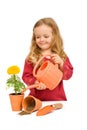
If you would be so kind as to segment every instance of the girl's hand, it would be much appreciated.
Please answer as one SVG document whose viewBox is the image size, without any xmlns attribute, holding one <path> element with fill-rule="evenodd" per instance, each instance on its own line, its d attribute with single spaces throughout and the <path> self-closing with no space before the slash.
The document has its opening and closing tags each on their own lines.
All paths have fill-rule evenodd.
<svg viewBox="0 0 87 130">
<path fill-rule="evenodd" d="M 51 57 L 52 62 L 61 66 L 62 68 L 63 64 L 63 61 L 61 57 L 57 54 L 52 54 Z"/>
<path fill-rule="evenodd" d="M 46 89 L 46 85 L 45 84 L 40 82 L 40 85 L 35 89 L 41 90 L 45 90 Z"/>
<path fill-rule="evenodd" d="M 41 90 L 45 90 L 46 89 L 46 85 L 44 83 L 36 81 L 35 84 L 38 84 L 39 83 L 38 87 L 36 87 L 36 89 Z"/>
</svg>

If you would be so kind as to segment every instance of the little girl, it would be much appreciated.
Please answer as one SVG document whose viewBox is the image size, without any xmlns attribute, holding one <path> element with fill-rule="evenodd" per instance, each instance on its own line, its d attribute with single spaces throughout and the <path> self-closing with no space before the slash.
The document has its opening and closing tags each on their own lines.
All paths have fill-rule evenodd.
<svg viewBox="0 0 87 130">
<path fill-rule="evenodd" d="M 34 84 L 37 84 L 39 81 L 34 77 L 33 73 L 33 69 L 38 60 L 43 56 L 45 57 L 45 60 L 49 60 L 46 56 L 50 56 L 50 60 L 55 64 L 55 63 L 58 64 L 58 68 L 63 72 L 63 77 L 61 81 L 53 90 L 49 90 L 46 86 L 45 84 L 40 82 L 40 85 L 36 88 L 31 88 L 29 89 L 30 91 L 29 95 L 31 95 L 43 101 L 59 101 L 61 100 L 66 101 L 67 99 L 65 94 L 63 80 L 67 80 L 71 78 L 73 73 L 73 67 L 69 59 L 69 58 L 65 52 L 64 53 L 63 42 L 59 29 L 55 21 L 51 18 L 43 18 L 36 22 L 36 23 L 33 28 L 33 33 L 32 37 L 30 50 L 28 55 L 25 60 L 23 73 L 22 76 L 23 81 L 25 82 L 27 86 Z"/>
</svg>

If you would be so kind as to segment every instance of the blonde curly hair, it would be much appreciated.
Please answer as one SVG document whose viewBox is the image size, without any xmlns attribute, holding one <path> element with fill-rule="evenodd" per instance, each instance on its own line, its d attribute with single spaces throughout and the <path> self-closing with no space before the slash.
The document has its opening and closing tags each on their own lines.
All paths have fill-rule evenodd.
<svg viewBox="0 0 87 130">
<path fill-rule="evenodd" d="M 36 63 L 41 56 L 41 49 L 37 46 L 35 37 L 34 30 L 35 28 L 40 26 L 44 24 L 52 28 L 53 39 L 51 47 L 51 51 L 54 53 L 58 54 L 63 60 L 65 60 L 67 56 L 65 52 L 64 53 L 63 41 L 61 36 L 60 33 L 59 29 L 55 21 L 53 20 L 55 19 L 49 18 L 43 18 L 38 21 L 36 23 L 33 28 L 33 33 L 31 43 L 30 50 L 29 54 L 28 54 L 26 59 L 28 60 L 26 61 L 30 61 L 34 64 L 36 64 Z"/>
</svg>

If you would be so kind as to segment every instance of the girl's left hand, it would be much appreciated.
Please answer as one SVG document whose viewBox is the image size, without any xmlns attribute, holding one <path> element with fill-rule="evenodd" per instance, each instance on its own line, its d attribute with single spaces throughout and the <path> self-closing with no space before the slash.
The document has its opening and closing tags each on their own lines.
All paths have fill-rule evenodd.
<svg viewBox="0 0 87 130">
<path fill-rule="evenodd" d="M 61 57 L 57 54 L 52 54 L 51 57 L 52 62 L 56 64 L 60 64 L 58 65 L 63 66 L 63 61 Z"/>
</svg>

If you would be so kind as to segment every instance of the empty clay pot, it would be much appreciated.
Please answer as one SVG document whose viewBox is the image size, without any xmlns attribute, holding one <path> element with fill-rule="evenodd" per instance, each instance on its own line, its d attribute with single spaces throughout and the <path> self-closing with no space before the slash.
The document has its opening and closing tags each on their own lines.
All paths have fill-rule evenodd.
<svg viewBox="0 0 87 130">
<path fill-rule="evenodd" d="M 30 96 L 25 97 L 22 103 L 22 106 L 25 112 L 30 113 L 31 113 L 41 108 L 42 104 L 42 102 L 38 99 L 33 96 L 28 95 Z"/>
</svg>

